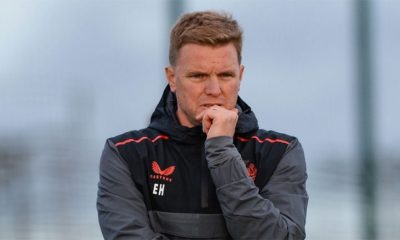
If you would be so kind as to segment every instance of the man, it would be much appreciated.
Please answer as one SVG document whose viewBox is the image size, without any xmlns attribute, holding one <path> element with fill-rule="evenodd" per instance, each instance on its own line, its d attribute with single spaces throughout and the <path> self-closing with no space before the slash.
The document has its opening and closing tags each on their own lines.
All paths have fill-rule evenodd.
<svg viewBox="0 0 400 240">
<path fill-rule="evenodd" d="M 296 138 L 271 131 L 259 129 L 255 116 L 249 107 L 238 95 L 244 68 L 241 62 L 242 32 L 236 21 L 228 15 L 214 12 L 195 12 L 183 15 L 171 31 L 170 48 L 170 66 L 165 69 L 168 84 L 147 128 L 137 131 L 131 131 L 108 140 L 101 157 L 100 176 L 97 205 L 100 225 L 105 239 L 272 239 L 305 239 L 305 220 L 308 197 L 305 187 L 307 175 L 302 147 Z"/>
</svg>

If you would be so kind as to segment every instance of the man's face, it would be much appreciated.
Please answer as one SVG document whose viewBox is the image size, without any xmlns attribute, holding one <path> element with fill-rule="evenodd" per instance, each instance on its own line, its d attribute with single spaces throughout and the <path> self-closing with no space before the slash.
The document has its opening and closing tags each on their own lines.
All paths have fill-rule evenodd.
<svg viewBox="0 0 400 240">
<path fill-rule="evenodd" d="M 179 54 L 175 66 L 166 68 L 166 74 L 172 92 L 176 93 L 178 104 L 177 116 L 181 124 L 188 127 L 192 127 L 201 124 L 200 121 L 196 120 L 196 116 L 208 108 L 214 105 L 218 105 L 230 110 L 235 107 L 237 99 L 244 67 L 239 64 L 236 50 L 233 44 L 230 43 L 225 45 L 214 47 L 195 44 L 186 44 L 179 50 Z"/>
</svg>

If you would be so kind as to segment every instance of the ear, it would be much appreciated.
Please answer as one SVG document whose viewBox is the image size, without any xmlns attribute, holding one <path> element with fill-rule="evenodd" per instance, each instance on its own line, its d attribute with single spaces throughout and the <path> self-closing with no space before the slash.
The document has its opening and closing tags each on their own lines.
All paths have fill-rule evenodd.
<svg viewBox="0 0 400 240">
<path fill-rule="evenodd" d="M 172 92 L 175 92 L 176 90 L 175 73 L 173 67 L 169 66 L 170 67 L 165 67 L 165 72 L 168 83 Z"/>
<path fill-rule="evenodd" d="M 244 69 L 244 65 L 240 65 L 239 79 L 240 80 L 242 80 Z"/>
<path fill-rule="evenodd" d="M 244 65 L 240 65 L 239 78 L 239 82 L 238 93 L 240 90 L 241 80 L 242 80 L 244 69 Z"/>
</svg>

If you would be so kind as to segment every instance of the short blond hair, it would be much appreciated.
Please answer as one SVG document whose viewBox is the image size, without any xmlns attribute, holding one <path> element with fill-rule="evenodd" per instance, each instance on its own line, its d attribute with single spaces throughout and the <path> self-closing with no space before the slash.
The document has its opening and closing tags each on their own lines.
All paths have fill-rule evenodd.
<svg viewBox="0 0 400 240">
<path fill-rule="evenodd" d="M 236 49 L 239 63 L 241 62 L 242 36 L 242 31 L 236 20 L 233 19 L 231 15 L 223 12 L 222 13 L 211 11 L 205 11 L 201 12 L 196 12 L 184 14 L 175 24 L 171 31 L 170 38 L 169 61 L 172 66 L 175 66 L 180 49 L 186 44 L 191 43 L 203 45 L 215 46 L 224 45 L 229 43 L 233 43 Z"/>
</svg>

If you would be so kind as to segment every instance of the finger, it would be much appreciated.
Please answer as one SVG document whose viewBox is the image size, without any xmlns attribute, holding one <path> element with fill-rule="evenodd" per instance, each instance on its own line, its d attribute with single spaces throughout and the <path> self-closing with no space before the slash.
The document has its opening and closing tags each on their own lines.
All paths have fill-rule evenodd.
<svg viewBox="0 0 400 240">
<path fill-rule="evenodd" d="M 212 119 L 209 114 L 205 113 L 203 116 L 202 123 L 203 128 L 203 132 L 207 134 L 209 130 L 211 127 L 212 123 Z"/>
<path fill-rule="evenodd" d="M 202 111 L 202 112 L 198 114 L 195 118 L 196 120 L 201 121 L 203 118 L 205 111 Z"/>
<path fill-rule="evenodd" d="M 213 106 L 209 108 L 213 111 L 218 111 L 222 109 L 226 109 L 222 107 L 217 105 L 213 105 Z"/>
</svg>

